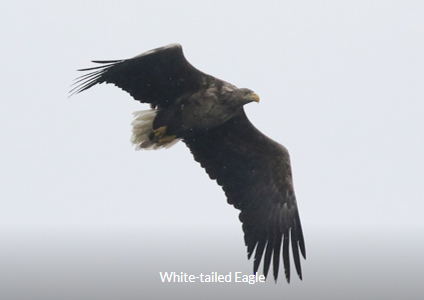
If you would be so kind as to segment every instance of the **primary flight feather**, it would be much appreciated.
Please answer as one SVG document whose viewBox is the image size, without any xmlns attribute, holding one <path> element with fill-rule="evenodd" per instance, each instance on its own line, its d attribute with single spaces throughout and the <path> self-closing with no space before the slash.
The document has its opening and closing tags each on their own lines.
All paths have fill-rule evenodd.
<svg viewBox="0 0 424 300">
<path fill-rule="evenodd" d="M 150 149 L 167 148 L 181 140 L 188 146 L 194 157 L 208 173 L 211 179 L 216 179 L 226 194 L 228 202 L 241 211 L 239 217 L 243 224 L 244 238 L 249 258 L 254 255 L 254 273 L 258 268 L 263 258 L 263 274 L 267 276 L 272 260 L 274 280 L 277 280 L 281 254 L 283 259 L 286 281 L 290 281 L 290 242 L 297 274 L 302 279 L 299 251 L 306 258 L 304 240 L 293 185 L 289 154 L 286 148 L 267 137 L 254 127 L 245 114 L 243 106 L 251 102 L 259 102 L 259 96 L 249 89 L 241 88 L 201 72 L 192 66 L 184 57 L 181 46 L 177 44 L 172 44 L 149 51 L 130 59 L 107 61 L 92 61 L 102 66 L 79 70 L 91 72 L 77 78 L 72 94 L 81 92 L 99 83 L 112 83 L 130 94 L 135 100 L 150 104 L 152 110 L 136 112 L 134 121 L 132 142 L 140 149 Z"/>
</svg>

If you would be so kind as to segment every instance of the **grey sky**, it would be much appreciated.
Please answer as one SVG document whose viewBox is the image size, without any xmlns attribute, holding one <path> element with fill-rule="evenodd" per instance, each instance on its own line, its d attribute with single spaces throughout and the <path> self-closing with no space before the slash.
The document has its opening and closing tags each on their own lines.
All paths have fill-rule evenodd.
<svg viewBox="0 0 424 300">
<path fill-rule="evenodd" d="M 243 248 L 238 211 L 227 204 L 222 190 L 210 179 L 181 142 L 167 151 L 135 151 L 130 143 L 132 112 L 149 108 L 112 85 L 100 85 L 67 100 L 69 86 L 79 74 L 75 69 L 93 66 L 90 61 L 127 58 L 170 43 L 180 43 L 188 60 L 200 70 L 239 86 L 252 89 L 261 96 L 261 104 L 249 104 L 246 108 L 249 119 L 264 133 L 287 147 L 291 155 L 295 186 L 308 252 L 314 250 L 310 246 L 315 226 L 363 228 L 367 226 L 423 226 L 424 130 L 424 1 L 262 1 L 248 4 L 243 1 L 5 1 L 0 12 L 2 102 L 0 136 L 3 146 L 0 151 L 0 225 L 5 231 L 23 227 L 52 226 L 143 226 L 147 224 L 190 224 L 194 227 L 224 224 L 233 230 Z"/>
</svg>

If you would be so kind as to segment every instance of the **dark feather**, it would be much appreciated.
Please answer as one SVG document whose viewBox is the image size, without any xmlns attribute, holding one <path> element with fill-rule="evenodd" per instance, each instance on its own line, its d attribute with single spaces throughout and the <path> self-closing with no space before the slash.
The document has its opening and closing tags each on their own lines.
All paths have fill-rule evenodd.
<svg viewBox="0 0 424 300">
<path fill-rule="evenodd" d="M 263 239 L 262 240 L 258 242 L 255 254 L 254 263 L 254 267 L 253 271 L 254 273 L 257 272 L 262 258 L 263 252 L 265 248 L 266 241 L 267 240 Z"/>
<path fill-rule="evenodd" d="M 283 252 L 282 252 L 284 268 L 285 268 L 285 273 L 286 279 L 289 284 L 290 280 L 290 272 L 289 247 L 289 235 L 288 230 L 284 233 L 283 238 Z"/>
<path fill-rule="evenodd" d="M 295 227 L 291 229 L 291 234 L 293 258 L 295 263 L 295 267 L 298 275 L 301 280 L 302 278 L 302 274 L 300 262 L 299 252 L 298 245 L 298 241 L 296 233 L 295 234 L 296 230 Z"/>
<path fill-rule="evenodd" d="M 280 258 L 280 252 L 282 239 L 282 235 L 279 233 L 280 234 L 276 234 L 275 238 L 274 247 L 273 266 L 273 270 L 274 280 L 277 281 L 278 277 L 279 268 Z"/>
<path fill-rule="evenodd" d="M 176 44 L 152 50 L 130 59 L 122 60 L 92 61 L 96 63 L 106 64 L 107 65 L 83 69 L 79 71 L 88 71 L 97 70 L 91 73 L 72 90 L 72 95 L 79 93 L 91 87 L 96 84 L 105 83 L 111 83 L 119 87 L 130 94 L 134 99 L 145 103 L 149 103 L 159 107 L 166 107 L 174 102 L 176 99 L 184 94 L 191 93 L 199 90 L 210 76 L 199 71 L 195 68 L 185 59 L 180 45 Z"/>
<path fill-rule="evenodd" d="M 228 198 L 228 203 L 241 210 L 240 216 L 243 226 L 248 255 L 249 259 L 255 248 L 254 265 L 254 272 L 258 270 L 261 259 L 265 251 L 264 266 L 264 275 L 268 272 L 272 254 L 273 258 L 274 280 L 278 279 L 278 268 L 281 243 L 283 239 L 283 249 L 282 253 L 287 281 L 290 280 L 289 250 L 290 230 L 294 230 L 292 236 L 292 243 L 296 243 L 292 250 L 298 251 L 298 242 L 303 255 L 303 239 L 293 187 L 291 173 L 289 155 L 284 147 L 265 136 L 250 123 L 242 109 L 239 114 L 220 126 L 198 133 L 183 140 L 191 150 L 196 161 L 200 162 L 212 179 L 217 179 L 218 184 L 222 186 Z M 299 254 L 295 252 L 294 257 L 299 276 L 301 276 Z"/>
</svg>

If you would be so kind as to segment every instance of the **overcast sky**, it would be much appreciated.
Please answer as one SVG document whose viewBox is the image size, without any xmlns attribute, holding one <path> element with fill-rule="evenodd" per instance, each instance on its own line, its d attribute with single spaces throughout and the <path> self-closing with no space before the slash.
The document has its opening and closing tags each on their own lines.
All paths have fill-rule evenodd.
<svg viewBox="0 0 424 300">
<path fill-rule="evenodd" d="M 295 300 L 306 290 L 335 298 L 352 293 L 342 288 L 337 293 L 319 280 L 343 278 L 344 274 L 353 281 L 359 277 L 345 268 L 340 273 L 331 272 L 331 253 L 325 267 L 321 254 L 336 252 L 332 242 L 338 241 L 339 268 L 355 247 L 362 249 L 361 256 L 350 256 L 348 266 L 377 260 L 384 265 L 407 258 L 409 264 L 379 269 L 382 273 L 394 275 L 377 281 L 394 295 L 421 288 L 419 281 L 397 286 L 391 284 L 399 271 L 423 278 L 422 268 L 411 269 L 423 260 L 418 254 L 424 249 L 424 183 L 424 1 L 257 1 L 251 4 L 244 1 L 12 1 L 5 0 L 0 13 L 1 58 L 0 163 L 0 232 L 6 237 L 2 263 L 15 270 L 19 252 L 31 262 L 39 261 L 46 249 L 40 239 L 28 240 L 30 229 L 41 235 L 52 229 L 65 240 L 74 238 L 83 244 L 77 234 L 67 239 L 69 232 L 95 232 L 106 240 L 125 239 L 119 234 L 108 236 L 107 227 L 114 232 L 133 232 L 132 237 L 141 243 L 128 244 L 131 259 L 137 267 L 137 258 L 144 258 L 135 249 L 155 252 L 153 244 L 167 245 L 173 238 L 186 256 L 192 255 L 193 236 L 199 236 L 206 253 L 210 247 L 206 240 L 232 249 L 218 254 L 228 262 L 222 272 L 245 270 L 250 273 L 252 262 L 246 260 L 238 211 L 226 203 L 224 193 L 194 160 L 183 142 L 167 150 L 137 152 L 130 143 L 132 112 L 149 108 L 112 85 L 100 85 L 68 99 L 68 92 L 73 79 L 81 74 L 76 69 L 93 66 L 90 61 L 129 58 L 151 49 L 173 43 L 181 43 L 185 56 L 197 69 L 241 87 L 250 88 L 260 95 L 262 102 L 246 105 L 248 118 L 264 133 L 287 147 L 291 156 L 295 187 L 309 258 L 303 262 L 305 279 L 288 285 L 281 279 L 276 286 L 268 284 L 256 291 L 291 295 Z M 90 261 L 97 253 L 78 249 L 81 260 L 68 257 L 66 246 L 56 260 Z M 138 275 L 158 285 L 157 269 L 151 265 L 151 273 Z M 359 236 L 368 234 L 370 238 L 352 245 L 349 233 L 354 232 Z M 99 288 L 88 285 L 86 293 L 77 286 L 80 300 Z M 125 288 L 112 278 L 109 295 Z M 193 293 L 192 288 L 179 286 L 178 294 Z M 362 298 L 380 299 L 364 288 Z M 379 255 L 388 248 L 396 252 L 383 259 Z M 204 265 L 203 273 L 216 270 L 215 265 Z M 41 256 L 29 252 L 30 244 L 37 248 Z M 170 267 L 175 262 L 163 249 Z M 183 234 L 187 228 L 193 229 L 193 235 Z M 241 258 L 235 263 L 227 255 Z M 54 238 L 45 237 L 47 243 L 54 243 Z M 116 248 L 117 257 L 126 251 Z M 98 285 L 103 287 L 107 284 L 100 279 Z M 374 240 L 384 235 L 380 244 Z M 368 270 L 376 266 L 364 265 Z M 109 266 L 110 273 L 117 271 Z"/>
</svg>

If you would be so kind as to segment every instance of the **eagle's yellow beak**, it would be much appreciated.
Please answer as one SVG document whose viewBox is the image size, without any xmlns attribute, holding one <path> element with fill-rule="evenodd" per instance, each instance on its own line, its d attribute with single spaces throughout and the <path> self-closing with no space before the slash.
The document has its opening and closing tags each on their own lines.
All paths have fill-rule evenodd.
<svg viewBox="0 0 424 300">
<path fill-rule="evenodd" d="M 258 103 L 259 103 L 260 99 L 259 95 L 255 93 L 253 93 L 252 96 L 253 101 L 254 101 Z"/>
</svg>

